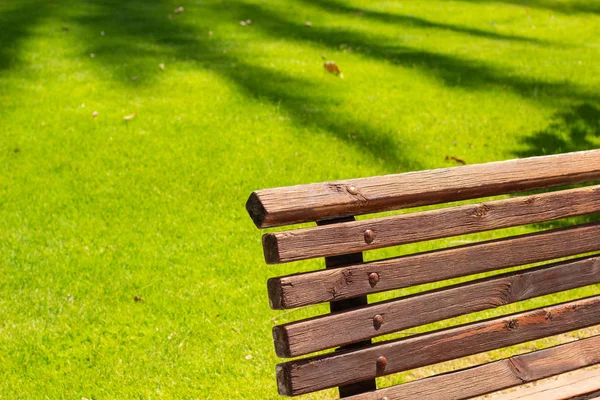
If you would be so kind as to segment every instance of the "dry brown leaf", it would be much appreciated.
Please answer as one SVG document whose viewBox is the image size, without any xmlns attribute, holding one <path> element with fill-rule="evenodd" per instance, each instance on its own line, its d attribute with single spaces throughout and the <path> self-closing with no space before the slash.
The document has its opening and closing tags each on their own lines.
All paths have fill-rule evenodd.
<svg viewBox="0 0 600 400">
<path fill-rule="evenodd" d="M 136 113 L 135 113 L 125 116 L 124 117 L 125 120 L 129 120 L 133 119 L 136 115 Z"/>
<path fill-rule="evenodd" d="M 455 161 L 460 164 L 465 165 L 466 165 L 466 163 L 463 159 L 453 156 L 446 156 L 445 159 L 447 161 L 451 161 L 449 160 Z"/>
<path fill-rule="evenodd" d="M 135 302 L 144 302 L 144 299 L 139 296 L 135 296 L 134 298 Z"/>
<path fill-rule="evenodd" d="M 343 75 L 336 63 L 333 61 L 326 61 L 323 65 L 326 71 L 337 75 L 341 77 L 343 77 Z"/>
</svg>

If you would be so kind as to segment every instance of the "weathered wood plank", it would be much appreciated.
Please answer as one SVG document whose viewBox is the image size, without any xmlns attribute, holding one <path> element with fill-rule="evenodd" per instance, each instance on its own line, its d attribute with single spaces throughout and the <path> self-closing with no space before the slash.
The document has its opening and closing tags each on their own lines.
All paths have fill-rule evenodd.
<svg viewBox="0 0 600 400">
<path fill-rule="evenodd" d="M 287 362 L 277 365 L 278 387 L 281 395 L 296 395 L 347 384 L 372 378 L 470 355 L 553 335 L 587 327 L 600 323 L 600 295 L 575 301 L 451 328 L 397 340 L 385 342 L 353 351 L 342 352 Z"/>
<path fill-rule="evenodd" d="M 380 400 L 386 398 L 390 399 L 449 400 L 460 400 L 479 396 L 531 382 L 600 363 L 600 335 L 573 342 L 508 358 L 462 370 L 439 375 L 351 397 L 347 400 Z"/>
<path fill-rule="evenodd" d="M 339 386 L 338 391 L 341 399 L 353 395 L 370 391 L 376 389 L 376 383 L 375 379 L 370 379 L 365 381 L 357 382 L 347 385 Z M 352 264 L 363 262 L 363 256 L 361 252 L 347 254 L 334 256 L 325 258 L 326 269 L 333 269 L 338 268 Z M 362 296 L 338 301 L 330 302 L 330 311 L 333 313 L 340 312 L 362 306 L 366 306 L 368 302 L 367 296 Z M 333 220 L 320 221 L 317 223 L 321 226 L 334 225 L 355 220 L 354 217 L 346 217 Z M 371 344 L 371 340 L 367 339 L 346 346 L 342 346 L 335 351 L 342 351 L 365 346 Z"/>
<path fill-rule="evenodd" d="M 330 314 L 320 317 L 295 322 L 273 327 L 276 352 L 279 357 L 294 357 L 329 348 L 348 344 L 461 315 L 496 307 L 548 294 L 593 284 L 600 283 L 600 257 L 596 256 L 562 262 L 542 267 L 513 272 L 403 298 L 374 304 L 339 313 Z"/>
<path fill-rule="evenodd" d="M 600 186 L 587 187 L 507 199 L 388 217 L 265 234 L 262 239 L 266 263 L 273 264 L 362 251 L 440 238 L 548 221 L 592 213 L 600 211 Z"/>
<path fill-rule="evenodd" d="M 246 207 L 255 224 L 261 228 L 378 212 L 403 208 L 441 203 L 555 186 L 600 180 L 600 150 L 587 151 L 466 166 L 408 173 L 260 190 L 253 192 L 247 202 Z"/>
<path fill-rule="evenodd" d="M 574 400 L 575 397 L 580 400 L 585 399 L 592 399 L 600 394 L 596 391 L 600 390 L 600 368 L 589 368 L 580 370 L 535 383 L 526 387 L 517 387 L 516 390 L 509 393 L 493 394 L 487 398 L 491 400 Z M 580 354 L 584 357 L 598 358 L 597 354 Z M 596 349 L 597 353 L 600 349 Z"/>
<path fill-rule="evenodd" d="M 348 298 L 373 293 L 458 277 L 483 272 L 600 250 L 600 222 L 563 229 L 551 230 L 435 251 L 353 265 L 333 270 L 325 270 L 268 279 L 270 304 L 273 309 L 284 309 Z"/>
</svg>

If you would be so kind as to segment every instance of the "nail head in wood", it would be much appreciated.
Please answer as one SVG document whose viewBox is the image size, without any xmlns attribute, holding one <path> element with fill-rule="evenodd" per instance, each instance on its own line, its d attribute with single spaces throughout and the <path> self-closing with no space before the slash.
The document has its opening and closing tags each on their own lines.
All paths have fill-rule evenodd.
<svg viewBox="0 0 600 400">
<path fill-rule="evenodd" d="M 388 362 L 386 357 L 385 356 L 381 356 L 377 359 L 376 363 L 377 371 L 378 374 L 383 372 L 387 366 Z"/>
<path fill-rule="evenodd" d="M 354 186 L 351 186 L 347 187 L 348 194 L 349 193 L 353 195 L 357 195 L 359 193 L 358 189 Z"/>
<path fill-rule="evenodd" d="M 378 273 L 372 272 L 374 273 L 370 273 L 368 278 L 369 282 L 369 283 L 372 288 L 375 287 L 378 282 L 379 282 L 380 278 Z"/>
<path fill-rule="evenodd" d="M 375 239 L 376 235 L 375 234 L 372 230 L 369 229 L 364 232 L 364 240 L 367 244 L 371 244 Z"/>
<path fill-rule="evenodd" d="M 374 316 L 373 321 L 373 325 L 376 330 L 377 330 L 381 327 L 384 322 L 384 319 L 382 315 L 378 314 Z"/>
</svg>

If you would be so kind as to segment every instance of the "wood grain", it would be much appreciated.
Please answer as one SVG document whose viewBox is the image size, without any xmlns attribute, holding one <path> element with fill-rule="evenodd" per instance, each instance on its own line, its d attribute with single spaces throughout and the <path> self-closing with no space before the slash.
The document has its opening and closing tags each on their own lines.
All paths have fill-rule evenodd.
<svg viewBox="0 0 600 400">
<path fill-rule="evenodd" d="M 600 186 L 587 187 L 467 205 L 387 217 L 266 234 L 263 237 L 263 248 L 266 262 L 270 264 L 287 262 L 362 251 L 446 237 L 548 221 L 592 213 L 600 211 Z M 365 232 L 371 232 L 368 241 L 365 237 Z"/>
<path fill-rule="evenodd" d="M 575 400 L 592 399 L 600 394 L 595 391 L 600 390 L 600 369 L 596 367 L 578 370 L 568 374 L 564 374 L 553 378 L 538 382 L 533 385 L 525 385 L 528 387 L 517 387 L 516 390 L 509 393 L 493 394 L 487 398 L 492 400 Z M 583 357 L 589 358 L 588 354 L 582 354 Z M 590 356 L 595 358 L 598 356 L 593 354 Z"/>
<path fill-rule="evenodd" d="M 268 279 L 268 284 L 270 304 L 273 309 L 284 309 L 337 300 L 463 276 L 483 272 L 600 250 L 600 222 L 563 229 L 551 230 L 435 251 L 353 265 L 333 270 L 324 270 Z M 379 281 L 373 287 L 369 282 L 369 276 L 372 272 L 379 275 Z"/>
<path fill-rule="evenodd" d="M 386 397 L 390 400 L 394 399 L 445 400 L 460 400 L 474 397 L 513 387 L 570 371 L 600 363 L 600 335 L 561 345 L 516 356 L 454 372 L 439 375 L 351 397 L 347 400 L 380 400 Z"/>
<path fill-rule="evenodd" d="M 591 326 L 600 323 L 600 295 L 579 300 L 465 325 L 369 346 L 359 350 L 342 352 L 292 361 L 277 365 L 278 387 L 281 395 L 296 395 L 351 383 L 466 356 Z M 385 356 L 385 363 L 380 362 Z"/>
<path fill-rule="evenodd" d="M 329 348 L 361 341 L 375 337 L 469 313 L 497 307 L 531 298 L 574 288 L 600 283 L 600 257 L 588 257 L 580 259 L 567 261 L 532 269 L 513 272 L 399 299 L 374 304 L 347 311 L 273 327 L 276 352 L 279 357 L 294 357 Z M 381 323 L 376 323 L 375 316 Z"/>
<path fill-rule="evenodd" d="M 375 379 L 370 379 L 365 381 L 357 382 L 347 385 L 339 386 L 338 391 L 341 399 L 353 395 L 370 391 L 376 389 L 376 383 Z M 342 267 L 351 264 L 363 262 L 363 256 L 361 252 L 353 253 L 328 257 L 325 258 L 326 269 L 333 269 Z M 330 303 L 330 311 L 334 313 L 356 308 L 362 306 L 366 306 L 368 303 L 367 295 L 358 297 L 336 301 Z M 359 348 L 371 344 L 371 340 L 369 339 L 342 346 L 335 351 L 341 351 Z M 333 220 L 321 221 L 317 222 L 321 226 L 337 225 L 345 222 L 354 221 L 354 217 L 346 217 Z"/>
<path fill-rule="evenodd" d="M 600 150 L 587 151 L 482 164 L 382 176 L 260 190 L 253 192 L 247 201 L 246 208 L 257 227 L 263 228 L 399 209 L 529 190 L 600 180 Z"/>
</svg>

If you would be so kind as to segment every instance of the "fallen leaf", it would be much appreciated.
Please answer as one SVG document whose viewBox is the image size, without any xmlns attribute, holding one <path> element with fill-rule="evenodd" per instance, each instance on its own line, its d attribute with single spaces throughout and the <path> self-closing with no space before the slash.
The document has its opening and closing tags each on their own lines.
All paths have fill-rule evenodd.
<svg viewBox="0 0 600 400">
<path fill-rule="evenodd" d="M 249 354 L 245 356 L 245 359 L 248 360 L 252 360 L 253 358 L 253 356 Z"/>
<path fill-rule="evenodd" d="M 136 115 L 136 113 L 135 113 L 125 116 L 124 117 L 125 120 L 129 120 L 133 119 Z"/>
<path fill-rule="evenodd" d="M 93 58 L 95 57 L 95 54 L 94 53 L 90 53 L 90 57 Z"/>
<path fill-rule="evenodd" d="M 92 114 L 93 117 L 96 117 L 100 114 L 96 111 L 94 111 Z"/>
<path fill-rule="evenodd" d="M 184 8 L 180 6 L 181 7 L 176 8 L 174 11 L 175 14 L 181 14 L 184 10 Z"/>
<path fill-rule="evenodd" d="M 343 75 L 336 63 L 333 61 L 326 61 L 323 65 L 326 71 L 337 75 L 343 78 Z"/>
<path fill-rule="evenodd" d="M 135 296 L 134 299 L 135 302 L 144 302 L 144 299 L 139 296 Z"/>
<path fill-rule="evenodd" d="M 164 70 L 165 68 L 165 64 L 163 63 L 161 63 L 158 65 L 161 70 Z"/>
<path fill-rule="evenodd" d="M 455 161 L 460 164 L 465 165 L 466 165 L 466 163 L 463 159 L 453 156 L 446 156 L 445 159 L 447 161 L 451 161 L 449 160 Z"/>
<path fill-rule="evenodd" d="M 240 25 L 242 26 L 246 26 L 247 25 L 246 21 L 240 21 Z"/>
<path fill-rule="evenodd" d="M 306 27 L 312 27 L 312 23 L 310 21 L 306 21 L 305 24 Z"/>
</svg>

